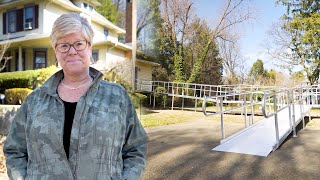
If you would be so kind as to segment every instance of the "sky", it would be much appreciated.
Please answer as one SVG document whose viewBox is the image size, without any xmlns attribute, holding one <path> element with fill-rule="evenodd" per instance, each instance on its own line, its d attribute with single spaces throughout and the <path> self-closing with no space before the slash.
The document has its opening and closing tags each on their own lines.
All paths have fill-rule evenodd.
<svg viewBox="0 0 320 180">
<path fill-rule="evenodd" d="M 246 59 L 247 69 L 250 70 L 251 66 L 257 59 L 261 59 L 264 63 L 265 68 L 269 69 L 272 68 L 279 70 L 270 59 L 270 58 L 266 53 L 266 48 L 262 45 L 268 38 L 267 31 L 269 31 L 272 24 L 278 22 L 279 18 L 285 13 L 285 7 L 281 5 L 276 5 L 274 0 L 252 0 L 253 6 L 257 12 L 254 20 L 247 24 L 242 27 L 241 31 L 240 47 L 242 56 Z M 219 13 L 219 8 L 220 10 L 226 0 L 195 0 L 195 12 L 199 17 L 204 18 L 209 22 L 214 20 Z"/>
</svg>

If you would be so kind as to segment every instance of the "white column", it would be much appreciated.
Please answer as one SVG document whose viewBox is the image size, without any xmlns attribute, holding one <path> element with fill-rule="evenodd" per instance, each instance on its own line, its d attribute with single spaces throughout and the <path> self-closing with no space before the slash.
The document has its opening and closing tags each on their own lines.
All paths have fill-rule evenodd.
<svg viewBox="0 0 320 180">
<path fill-rule="evenodd" d="M 23 47 L 19 46 L 19 53 L 18 66 L 18 71 L 22 71 L 23 69 L 22 64 L 23 66 L 22 57 L 22 48 Z"/>
<path fill-rule="evenodd" d="M 132 0 L 132 63 L 133 67 L 132 78 L 132 86 L 134 92 L 135 90 L 135 75 L 136 59 L 136 48 L 137 50 L 136 39 L 137 23 L 137 13 L 136 0 Z"/>
</svg>

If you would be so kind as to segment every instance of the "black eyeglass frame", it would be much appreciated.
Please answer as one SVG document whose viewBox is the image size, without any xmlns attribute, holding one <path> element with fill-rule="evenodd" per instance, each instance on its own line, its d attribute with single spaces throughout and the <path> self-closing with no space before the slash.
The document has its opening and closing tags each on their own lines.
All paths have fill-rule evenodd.
<svg viewBox="0 0 320 180">
<path fill-rule="evenodd" d="M 59 43 L 55 45 L 55 49 L 56 49 L 61 53 L 65 53 L 69 52 L 69 51 L 71 48 L 72 47 L 77 51 L 83 51 L 87 47 L 89 42 L 88 42 L 85 40 L 79 40 L 81 41 L 77 41 L 72 44 L 66 43 Z M 58 49 L 60 48 L 57 48 L 58 45 L 62 45 L 60 44 L 69 45 L 69 47 L 67 51 L 62 51 L 62 52 Z M 85 47 L 82 49 L 78 49 L 74 46 L 77 42 L 78 44 L 80 42 L 85 42 Z"/>
</svg>

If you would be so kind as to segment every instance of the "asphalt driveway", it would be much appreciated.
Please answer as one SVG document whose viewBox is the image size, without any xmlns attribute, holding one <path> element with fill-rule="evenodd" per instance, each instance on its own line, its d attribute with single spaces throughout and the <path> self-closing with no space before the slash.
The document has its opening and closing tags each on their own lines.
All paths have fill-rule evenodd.
<svg viewBox="0 0 320 180">
<path fill-rule="evenodd" d="M 294 138 L 290 136 L 280 148 L 266 157 L 212 151 L 211 149 L 219 144 L 220 132 L 220 126 L 217 121 L 201 119 L 184 123 L 157 127 L 145 128 L 149 136 L 148 163 L 143 180 L 161 180 L 192 179 L 196 180 L 209 179 L 288 179 L 292 180 L 299 179 L 320 179 L 320 128 L 308 128 L 303 129 L 298 132 L 298 137 Z M 233 123 L 228 125 L 233 128 Z M 234 124 L 235 129 L 238 124 Z"/>
</svg>

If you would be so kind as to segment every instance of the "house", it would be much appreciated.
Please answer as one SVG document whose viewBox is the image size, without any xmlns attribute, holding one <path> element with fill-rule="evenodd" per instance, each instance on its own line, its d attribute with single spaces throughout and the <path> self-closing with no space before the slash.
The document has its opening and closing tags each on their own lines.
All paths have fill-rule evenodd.
<svg viewBox="0 0 320 180">
<path fill-rule="evenodd" d="M 0 45 L 4 44 L 8 39 L 11 43 L 10 48 L 6 51 L 6 56 L 11 56 L 12 58 L 8 63 L 5 69 L 6 72 L 29 70 L 42 68 L 56 64 L 56 60 L 54 50 L 51 45 L 49 38 L 54 21 L 61 15 L 68 12 L 75 12 L 80 13 L 88 19 L 94 29 L 95 35 L 93 41 L 92 56 L 95 62 L 92 66 L 100 70 L 108 70 L 116 68 L 119 76 L 129 84 L 139 77 L 145 78 L 150 81 L 152 77 L 152 67 L 158 64 L 132 59 L 133 47 L 131 42 L 121 42 L 120 37 L 126 36 L 126 31 L 110 22 L 99 13 L 95 11 L 95 7 L 101 4 L 96 0 L 45 0 L 41 1 L 33 0 L 5 0 L 0 2 Z M 128 0 L 127 5 L 133 2 Z"/>
</svg>

